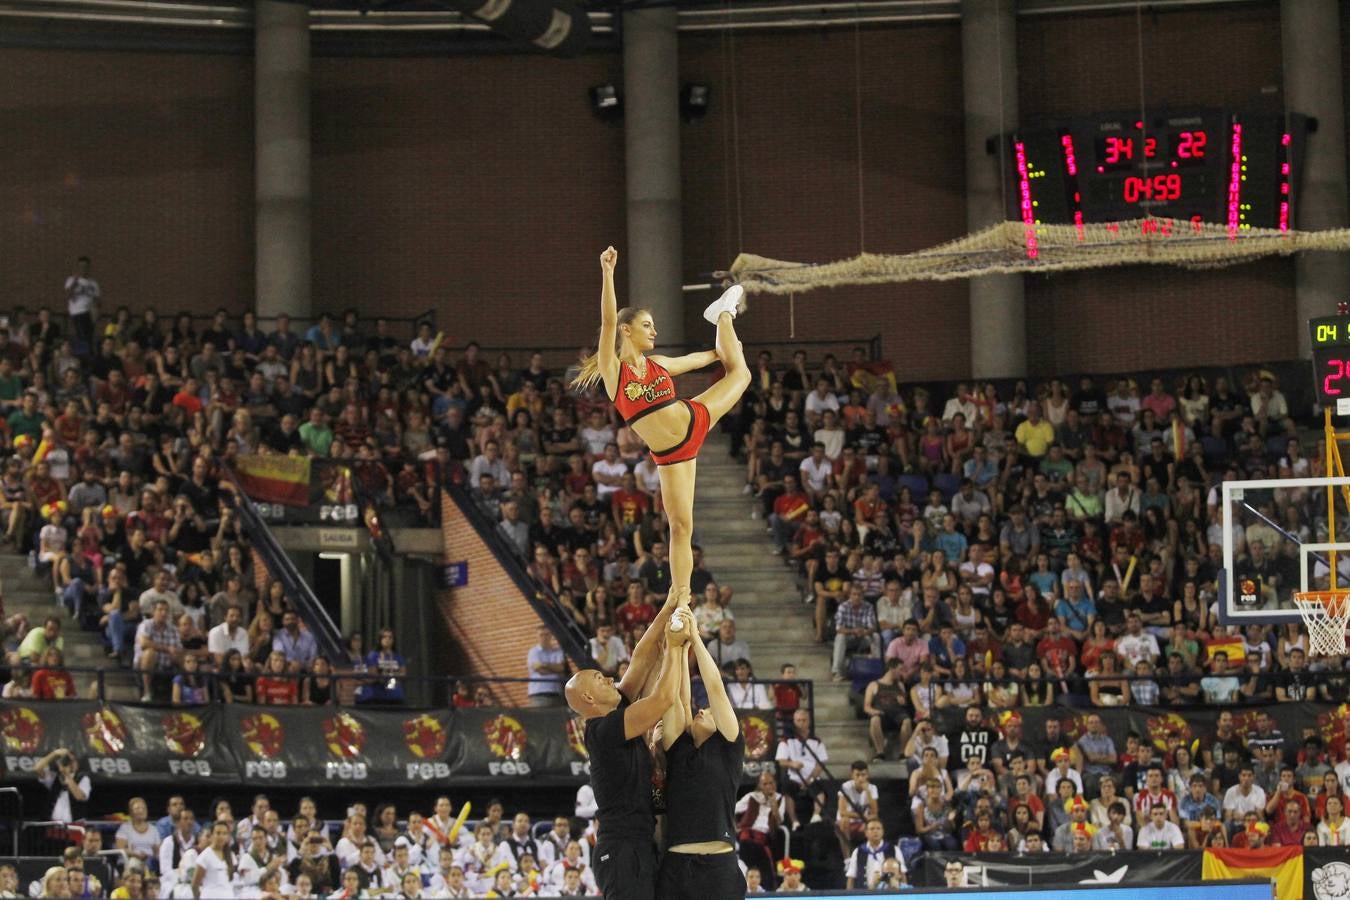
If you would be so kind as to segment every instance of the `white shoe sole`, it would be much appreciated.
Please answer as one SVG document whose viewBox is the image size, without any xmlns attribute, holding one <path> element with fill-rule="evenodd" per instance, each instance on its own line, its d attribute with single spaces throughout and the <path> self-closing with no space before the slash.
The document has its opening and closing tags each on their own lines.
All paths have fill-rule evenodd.
<svg viewBox="0 0 1350 900">
<path fill-rule="evenodd" d="M 744 287 L 738 284 L 730 287 L 715 301 L 706 308 L 703 317 L 710 323 L 716 325 L 721 313 L 728 312 L 734 317 L 745 308 Z"/>
</svg>

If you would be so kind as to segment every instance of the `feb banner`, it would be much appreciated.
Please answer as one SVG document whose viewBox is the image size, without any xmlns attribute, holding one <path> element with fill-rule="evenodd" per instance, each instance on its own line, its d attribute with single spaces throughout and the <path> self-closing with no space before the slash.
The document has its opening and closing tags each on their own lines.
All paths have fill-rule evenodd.
<svg viewBox="0 0 1350 900">
<path fill-rule="evenodd" d="M 407 786 L 447 781 L 483 784 L 526 779 L 536 783 L 578 784 L 588 777 L 588 765 L 577 722 L 566 710 L 430 710 L 393 708 L 224 705 L 169 708 L 75 701 L 0 701 L 0 748 L 10 777 L 31 779 L 39 759 L 57 748 L 69 749 L 93 778 L 167 784 L 200 779 L 238 783 L 273 782 L 312 787 L 342 783 L 381 787 Z"/>
<path fill-rule="evenodd" d="M 1201 852 L 1197 851 L 1171 851 L 1111 852 L 1102 851 L 1078 854 L 1044 853 L 1039 855 L 1002 853 L 992 854 L 924 853 L 918 859 L 911 876 L 918 887 L 942 887 L 945 883 L 945 869 L 949 859 L 963 862 L 966 884 L 980 887 L 1014 887 L 1056 885 L 1089 885 L 1104 887 L 1126 884 L 1200 881 L 1202 874 Z"/>
<path fill-rule="evenodd" d="M 235 471 L 246 493 L 256 501 L 298 507 L 308 506 L 310 502 L 311 463 L 309 457 L 272 454 L 251 454 L 236 457 L 233 462 Z"/>
<path fill-rule="evenodd" d="M 1206 881 L 1251 878 L 1269 879 L 1273 883 L 1275 900 L 1301 900 L 1304 894 L 1304 848 L 1295 846 L 1291 847 L 1278 846 L 1253 849 L 1243 848 L 1208 848 L 1203 851 L 1203 876 Z"/>
</svg>

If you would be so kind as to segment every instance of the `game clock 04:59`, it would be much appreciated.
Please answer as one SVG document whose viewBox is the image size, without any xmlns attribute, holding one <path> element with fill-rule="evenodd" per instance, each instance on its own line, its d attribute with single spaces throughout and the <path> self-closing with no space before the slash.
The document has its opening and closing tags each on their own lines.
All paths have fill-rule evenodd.
<svg viewBox="0 0 1350 900">
<path fill-rule="evenodd" d="M 1312 349 L 1312 364 L 1315 390 L 1320 404 L 1338 409 L 1350 409 L 1350 316 L 1332 316 L 1309 320 L 1309 326 Z"/>
</svg>

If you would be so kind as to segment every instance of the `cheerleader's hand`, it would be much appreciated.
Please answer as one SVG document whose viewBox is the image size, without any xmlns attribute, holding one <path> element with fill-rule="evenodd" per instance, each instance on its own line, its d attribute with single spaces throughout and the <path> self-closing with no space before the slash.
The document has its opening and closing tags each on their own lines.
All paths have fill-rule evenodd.
<svg viewBox="0 0 1350 900">
<path fill-rule="evenodd" d="M 602 271 L 608 274 L 613 272 L 617 263 L 618 253 L 616 249 L 611 245 L 602 253 L 600 258 Z"/>
</svg>

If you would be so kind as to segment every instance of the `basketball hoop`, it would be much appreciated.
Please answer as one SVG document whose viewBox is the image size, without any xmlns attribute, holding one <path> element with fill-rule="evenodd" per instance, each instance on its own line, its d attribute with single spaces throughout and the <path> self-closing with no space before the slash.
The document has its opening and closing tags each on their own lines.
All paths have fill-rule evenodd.
<svg viewBox="0 0 1350 900">
<path fill-rule="evenodd" d="M 1295 592 L 1292 596 L 1309 633 L 1309 657 L 1321 657 L 1346 654 L 1347 648 L 1345 633 L 1350 620 L 1350 591 L 1344 590 Z"/>
</svg>

